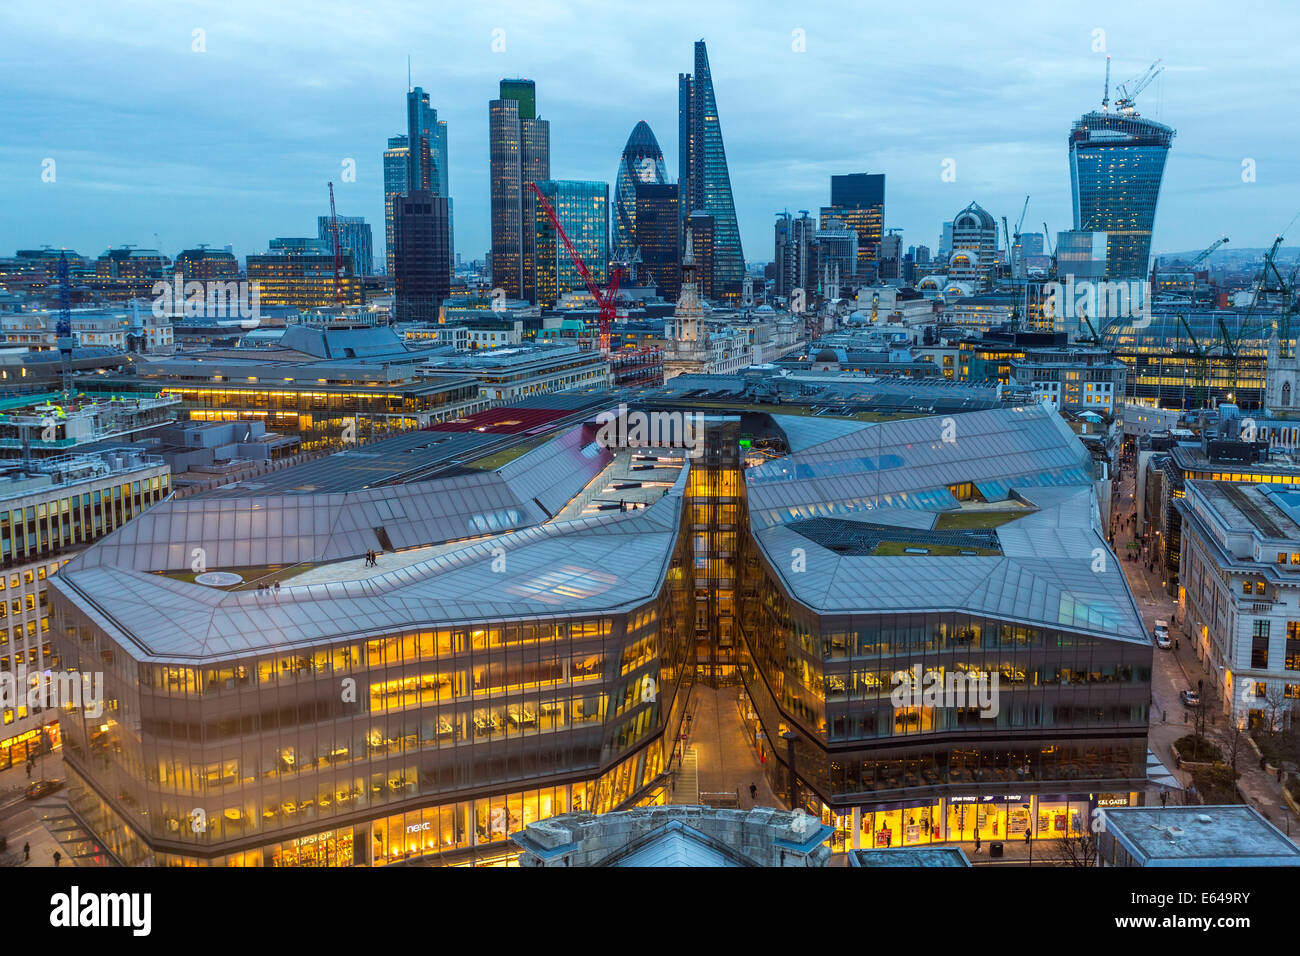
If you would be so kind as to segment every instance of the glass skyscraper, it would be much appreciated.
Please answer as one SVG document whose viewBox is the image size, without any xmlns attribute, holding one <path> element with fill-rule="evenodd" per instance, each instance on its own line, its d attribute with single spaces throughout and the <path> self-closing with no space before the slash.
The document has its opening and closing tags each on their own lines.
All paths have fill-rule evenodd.
<svg viewBox="0 0 1300 956">
<path fill-rule="evenodd" d="M 391 277 L 395 271 L 395 245 L 394 230 L 395 202 L 397 197 L 406 190 L 407 156 L 409 149 L 407 138 L 404 134 L 388 138 L 388 147 L 384 153 L 385 239 L 386 263 L 386 274 Z"/>
<path fill-rule="evenodd" d="M 489 102 L 490 185 L 491 205 L 492 282 L 510 297 L 537 301 L 537 281 L 533 270 L 535 261 L 534 235 L 535 201 L 527 183 L 549 180 L 549 121 L 537 118 L 535 83 L 525 79 L 503 79 L 500 84 L 500 98 Z"/>
<path fill-rule="evenodd" d="M 857 275 L 865 279 L 874 279 L 875 266 L 883 233 L 883 213 L 885 186 L 885 174 L 858 173 L 831 176 L 831 204 L 820 209 L 820 229 L 827 230 L 832 222 L 842 223 L 857 234 Z"/>
<path fill-rule="evenodd" d="M 371 226 L 365 222 L 364 217 L 339 215 L 337 219 L 340 245 L 345 255 L 353 259 L 353 274 L 358 275 L 373 275 L 373 247 Z M 328 243 L 331 253 L 333 250 L 333 240 L 330 216 L 318 216 L 318 238 Z"/>
<path fill-rule="evenodd" d="M 646 122 L 640 121 L 634 128 L 623 150 L 615 182 L 615 210 L 613 243 L 616 257 L 630 259 L 637 247 L 636 236 L 636 187 L 641 184 L 667 184 L 668 180 L 663 154 L 652 131 Z"/>
<path fill-rule="evenodd" d="M 430 191 L 439 196 L 448 197 L 448 240 L 449 262 L 454 263 L 453 223 L 449 191 L 447 123 L 438 119 L 437 110 L 431 107 L 429 95 L 417 86 L 407 93 L 407 144 L 418 144 L 416 149 L 408 148 L 406 156 L 406 173 L 405 192 Z"/>
<path fill-rule="evenodd" d="M 1069 149 L 1075 230 L 1107 232 L 1107 279 L 1145 278 L 1148 272 L 1151 237 L 1159 190 L 1168 152 L 1175 130 L 1139 115 L 1130 109 L 1117 112 L 1095 111 L 1085 114 L 1071 126 Z"/>
<path fill-rule="evenodd" d="M 599 181 L 558 181 L 544 180 L 537 183 L 597 285 L 604 286 L 609 256 L 609 185 Z M 536 300 L 539 305 L 552 307 L 565 292 L 586 289 L 585 283 L 541 206 L 534 200 Z"/>
<path fill-rule="evenodd" d="M 728 169 L 705 42 L 697 41 L 694 46 L 694 75 L 679 73 L 679 161 L 681 213 L 684 219 L 697 211 L 705 212 L 714 219 L 713 271 L 708 284 L 721 297 L 739 297 L 745 271 L 744 262 Z"/>
</svg>

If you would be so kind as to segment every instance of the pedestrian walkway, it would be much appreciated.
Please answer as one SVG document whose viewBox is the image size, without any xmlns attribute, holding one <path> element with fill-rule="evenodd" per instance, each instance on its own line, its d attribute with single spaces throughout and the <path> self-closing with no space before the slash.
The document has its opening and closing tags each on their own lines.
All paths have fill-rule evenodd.
<svg viewBox="0 0 1300 956">
<path fill-rule="evenodd" d="M 741 718 L 738 702 L 741 692 L 737 687 L 715 689 L 697 684 L 692 690 L 695 709 L 690 728 L 688 745 L 697 752 L 698 792 L 703 793 L 736 793 L 742 809 L 760 806 L 784 808 L 784 804 L 777 799 L 768 785 L 762 764 L 749 740 L 749 734 Z M 751 799 L 750 784 L 757 786 L 757 795 Z"/>
</svg>

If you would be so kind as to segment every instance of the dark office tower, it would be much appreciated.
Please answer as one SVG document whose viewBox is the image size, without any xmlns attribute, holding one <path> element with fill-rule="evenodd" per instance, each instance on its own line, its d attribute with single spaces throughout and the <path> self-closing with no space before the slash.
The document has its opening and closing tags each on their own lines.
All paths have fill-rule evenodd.
<svg viewBox="0 0 1300 956">
<path fill-rule="evenodd" d="M 616 259 L 630 259 L 637 248 L 635 239 L 637 195 L 636 187 L 642 184 L 666 184 L 668 180 L 663 154 L 648 124 L 641 120 L 634 128 L 624 148 L 615 180 L 614 255 Z"/>
<path fill-rule="evenodd" d="M 408 142 L 407 135 L 389 137 L 388 146 L 383 155 L 385 215 L 385 234 L 386 274 L 391 278 L 394 274 L 395 237 L 393 232 L 396 200 L 406 189 Z"/>
<path fill-rule="evenodd" d="M 406 159 L 406 180 L 404 192 L 429 191 L 449 199 L 449 248 L 454 249 L 449 188 L 449 169 L 447 123 L 438 119 L 437 110 L 431 107 L 429 95 L 417 86 L 407 93 L 407 144 L 416 144 L 415 148 L 408 148 Z M 449 262 L 454 263 L 454 252 Z"/>
<path fill-rule="evenodd" d="M 675 301 L 679 295 L 681 283 L 680 264 L 681 221 L 677 185 L 658 182 L 635 182 L 634 189 L 633 221 L 635 225 L 632 240 L 633 247 L 639 251 L 641 261 L 639 279 L 643 285 L 653 283 L 661 296 L 668 301 Z"/>
<path fill-rule="evenodd" d="M 549 180 L 549 122 L 537 118 L 535 84 L 527 79 L 503 79 L 500 84 L 500 98 L 489 103 L 490 182 L 493 286 L 502 288 L 509 297 L 536 302 L 535 249 L 535 199 L 527 183 Z"/>
<path fill-rule="evenodd" d="M 1096 111 L 1085 114 L 1071 126 L 1069 149 L 1075 230 L 1107 233 L 1107 279 L 1131 279 L 1147 277 L 1152 229 L 1165 162 L 1175 131 L 1167 126 L 1139 116 L 1130 103 L 1116 112 Z"/>
<path fill-rule="evenodd" d="M 395 204 L 394 318 L 398 321 L 433 322 L 438 320 L 440 307 L 450 292 L 451 259 L 448 254 L 449 215 L 447 199 L 427 189 L 400 195 Z"/>
<path fill-rule="evenodd" d="M 883 213 L 885 186 L 885 176 L 881 174 L 861 174 L 835 175 L 831 176 L 831 204 L 820 210 L 821 227 L 825 229 L 830 221 L 842 222 L 858 234 L 858 276 L 864 280 L 875 279 L 876 265 L 883 232 Z"/>
<path fill-rule="evenodd" d="M 679 180 L 682 216 L 687 217 L 699 210 L 714 219 L 712 272 L 701 269 L 702 284 L 711 291 L 705 294 L 736 298 L 740 295 L 745 269 L 727 163 L 705 43 L 698 40 L 694 46 L 694 75 L 679 74 Z"/>
<path fill-rule="evenodd" d="M 699 210 L 691 213 L 687 219 L 687 225 L 693 236 L 693 253 L 697 271 L 697 293 L 706 299 L 714 299 L 716 292 L 715 279 L 717 275 L 716 254 L 716 217 Z"/>
<path fill-rule="evenodd" d="M 542 180 L 538 185 L 547 201 L 552 206 L 561 225 L 598 286 L 605 285 L 609 255 L 609 188 L 607 183 L 598 181 L 558 181 Z M 536 260 L 534 272 L 537 284 L 536 303 L 546 307 L 552 306 L 567 292 L 586 289 L 585 283 L 542 208 L 533 201 Z"/>
</svg>

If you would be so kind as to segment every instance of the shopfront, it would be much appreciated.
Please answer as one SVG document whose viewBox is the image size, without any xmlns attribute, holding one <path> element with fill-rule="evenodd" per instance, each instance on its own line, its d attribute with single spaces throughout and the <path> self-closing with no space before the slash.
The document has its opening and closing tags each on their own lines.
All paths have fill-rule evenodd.
<svg viewBox="0 0 1300 956">
<path fill-rule="evenodd" d="M 276 867 L 337 867 L 353 865 L 353 829 L 349 827 L 314 834 L 276 844 L 271 849 L 271 866 Z"/>
<path fill-rule="evenodd" d="M 942 840 L 942 806 L 940 801 L 912 801 L 903 803 L 881 805 L 861 812 L 861 846 L 865 848 L 881 848 L 923 845 Z"/>
<path fill-rule="evenodd" d="M 1087 832 L 1096 807 L 1139 805 L 1139 793 L 1045 794 L 1010 793 L 983 795 L 961 795 L 938 799 L 879 804 L 836 813 L 824 807 L 823 820 L 837 829 L 836 848 L 883 848 L 959 842 L 1024 841 L 1027 832 L 1032 840 L 1069 838 Z M 858 843 L 853 842 L 855 820 L 858 830 Z"/>
<path fill-rule="evenodd" d="M 0 741 L 0 770 L 19 765 L 29 758 L 52 751 L 60 745 L 59 724 L 55 722 L 39 728 L 35 728 Z"/>
</svg>

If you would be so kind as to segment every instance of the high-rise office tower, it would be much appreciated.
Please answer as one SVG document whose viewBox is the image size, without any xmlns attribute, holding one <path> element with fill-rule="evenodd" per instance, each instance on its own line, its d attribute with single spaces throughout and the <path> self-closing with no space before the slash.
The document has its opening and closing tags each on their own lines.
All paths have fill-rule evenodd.
<svg viewBox="0 0 1300 956">
<path fill-rule="evenodd" d="M 667 170 L 662 152 L 652 131 L 646 122 L 640 120 L 631 133 L 621 156 L 615 182 L 615 208 L 613 246 L 615 259 L 630 259 L 637 248 L 635 239 L 637 194 L 636 187 L 641 184 L 668 184 Z"/>
<path fill-rule="evenodd" d="M 447 123 L 438 119 L 437 110 L 431 107 L 429 95 L 420 88 L 415 86 L 407 94 L 407 142 L 405 192 L 429 191 L 448 199 L 449 233 L 449 264 L 454 262 L 454 225 L 451 219 L 452 209 L 449 190 L 449 169 Z"/>
<path fill-rule="evenodd" d="M 640 284 L 653 283 L 662 297 L 674 302 L 680 293 L 681 279 L 680 275 L 681 241 L 678 185 L 669 183 L 637 182 L 634 184 L 633 230 L 632 243 L 640 258 Z"/>
<path fill-rule="evenodd" d="M 774 294 L 781 297 L 789 297 L 795 288 L 800 288 L 811 294 L 817 283 L 814 243 L 817 223 L 810 218 L 806 210 L 801 210 L 798 218 L 793 217 L 787 212 L 781 214 L 776 221 L 774 233 L 774 256 L 777 268 Z"/>
<path fill-rule="evenodd" d="M 609 188 L 607 183 L 596 181 L 563 181 L 541 180 L 536 184 L 555 212 L 558 220 L 598 286 L 605 285 L 609 256 Z M 552 307 L 565 292 L 585 289 L 586 285 L 551 223 L 533 197 L 535 250 L 536 304 Z"/>
<path fill-rule="evenodd" d="M 1166 159 L 1175 131 L 1169 127 L 1138 115 L 1130 99 L 1121 99 L 1117 111 L 1105 110 L 1086 113 L 1072 125 L 1069 141 L 1069 154 L 1075 231 L 1102 231 L 1107 233 L 1107 279 L 1146 278 L 1155 212 Z"/>
<path fill-rule="evenodd" d="M 492 279 L 494 286 L 502 288 L 507 296 L 535 302 L 537 298 L 535 239 L 536 201 L 527 183 L 550 179 L 549 148 L 549 121 L 537 118 L 535 83 L 525 79 L 503 79 L 500 84 L 500 98 L 489 102 L 490 185 L 491 203 Z"/>
<path fill-rule="evenodd" d="M 698 40 L 694 46 L 694 74 L 679 74 L 679 179 L 682 216 L 686 219 L 698 210 L 713 218 L 713 250 L 712 275 L 700 264 L 701 284 L 708 290 L 705 294 L 736 298 L 740 295 L 745 269 L 726 157 L 705 43 Z"/>
<path fill-rule="evenodd" d="M 902 265 L 901 236 L 894 231 L 882 237 L 878 253 L 878 277 L 883 280 L 898 279 L 902 277 Z"/>
<path fill-rule="evenodd" d="M 440 306 L 450 293 L 451 260 L 447 248 L 449 241 L 449 200 L 429 190 L 418 190 L 400 195 L 395 202 L 394 317 L 397 321 L 437 322 Z"/>
<path fill-rule="evenodd" d="M 339 240 L 344 256 L 352 258 L 354 275 L 367 276 L 373 274 L 373 244 L 371 226 L 365 222 L 364 217 L 350 216 L 337 216 Z M 330 216 L 318 216 L 318 238 L 328 243 L 332 254 L 333 248 L 333 234 Z"/>
<path fill-rule="evenodd" d="M 883 233 L 883 214 L 885 187 L 885 174 L 861 174 L 835 175 L 831 176 L 831 203 L 820 210 L 821 227 L 825 229 L 830 221 L 842 222 L 858 234 L 858 277 L 864 280 L 875 279 L 875 266 Z"/>
<path fill-rule="evenodd" d="M 856 272 L 858 242 L 856 233 L 841 222 L 831 221 L 827 228 L 817 230 L 814 239 L 814 271 L 817 284 L 816 289 L 823 297 L 834 298 L 849 283 Z"/>
<path fill-rule="evenodd" d="M 385 232 L 386 274 L 391 278 L 394 274 L 395 239 L 394 228 L 395 201 L 406 190 L 407 170 L 408 139 L 405 134 L 388 138 L 388 146 L 383 155 L 385 211 Z"/>
<path fill-rule="evenodd" d="M 696 287 L 699 295 L 707 299 L 715 298 L 721 294 L 715 285 L 717 273 L 715 250 L 716 236 L 716 220 L 714 216 L 701 210 L 696 210 L 687 217 L 687 226 L 692 232 L 693 259 L 696 265 Z"/>
</svg>

